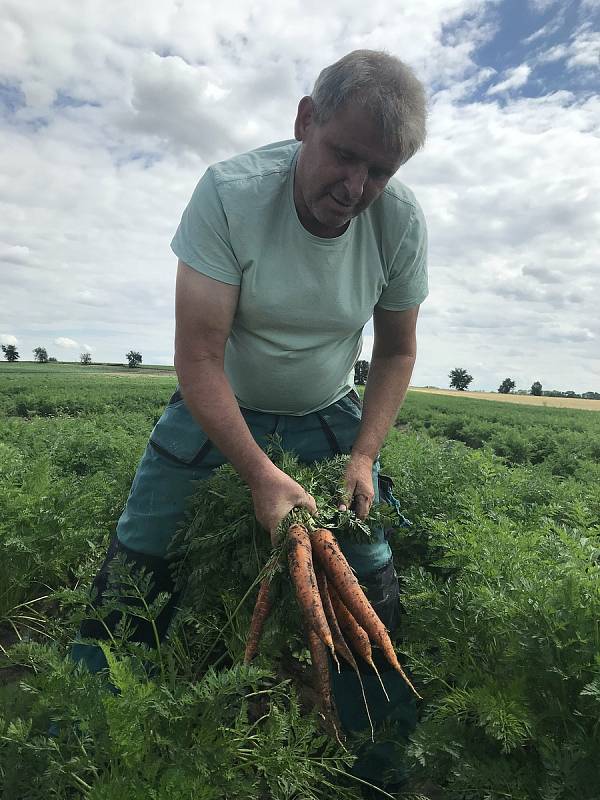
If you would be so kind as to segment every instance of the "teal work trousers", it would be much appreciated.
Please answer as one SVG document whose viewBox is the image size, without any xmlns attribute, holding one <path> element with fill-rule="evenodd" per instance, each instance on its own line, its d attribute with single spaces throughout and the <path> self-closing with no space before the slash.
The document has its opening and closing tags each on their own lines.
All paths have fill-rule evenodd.
<svg viewBox="0 0 600 800">
<path fill-rule="evenodd" d="M 192 418 L 178 390 L 154 428 L 137 470 L 128 499 L 106 559 L 94 582 L 95 605 L 101 605 L 111 560 L 121 550 L 127 561 L 154 572 L 154 594 L 173 591 L 165 555 L 171 538 L 184 519 L 187 501 L 193 492 L 195 482 L 209 477 L 215 469 L 227 461 Z M 326 409 L 303 416 L 276 415 L 240 409 L 256 442 L 265 450 L 271 436 L 278 435 L 285 450 L 295 453 L 301 462 L 310 463 L 351 451 L 360 424 L 361 408 L 359 395 L 353 391 Z M 403 679 L 380 659 L 378 663 L 391 702 L 386 700 L 379 683 L 366 664 L 363 676 L 370 712 L 376 727 L 385 726 L 386 738 L 366 747 L 355 764 L 354 772 L 363 779 L 380 783 L 401 783 L 404 777 L 400 755 L 403 743 L 416 724 L 415 703 Z M 372 543 L 339 542 L 379 616 L 391 630 L 397 625 L 399 613 L 398 582 L 393 567 L 391 551 L 383 530 L 376 530 Z M 363 705 L 361 690 L 354 672 L 343 669 L 341 673 L 332 670 L 332 689 L 342 725 L 347 732 L 368 730 L 368 721 Z M 72 649 L 72 657 L 96 673 L 107 666 L 99 646 L 77 642 Z M 104 639 L 107 635 L 103 626 L 92 620 L 85 620 L 81 627 L 80 638 Z M 164 635 L 177 605 L 175 596 L 159 620 L 159 632 Z M 388 486 L 380 482 L 378 460 L 373 469 L 375 501 L 379 501 L 379 486 L 385 487 L 389 496 L 382 499 L 394 501 Z M 154 637 L 140 625 L 136 639 L 152 646 Z M 103 622 L 110 628 L 119 622 L 116 616 Z"/>
</svg>

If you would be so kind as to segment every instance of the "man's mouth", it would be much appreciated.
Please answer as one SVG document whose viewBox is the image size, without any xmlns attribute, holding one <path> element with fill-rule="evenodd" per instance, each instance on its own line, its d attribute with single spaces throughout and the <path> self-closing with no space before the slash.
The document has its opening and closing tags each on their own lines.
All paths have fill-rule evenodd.
<svg viewBox="0 0 600 800">
<path fill-rule="evenodd" d="M 346 203 L 340 200 L 330 193 L 330 197 L 334 200 L 336 204 L 345 209 L 349 209 L 353 208 L 354 204 L 352 203 Z"/>
</svg>

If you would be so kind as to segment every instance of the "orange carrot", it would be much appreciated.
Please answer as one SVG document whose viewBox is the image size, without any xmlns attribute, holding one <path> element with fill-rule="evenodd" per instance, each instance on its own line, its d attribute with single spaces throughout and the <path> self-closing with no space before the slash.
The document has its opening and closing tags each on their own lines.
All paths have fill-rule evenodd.
<svg viewBox="0 0 600 800">
<path fill-rule="evenodd" d="M 288 561 L 290 574 L 297 598 L 306 626 L 313 630 L 330 651 L 335 659 L 335 652 L 332 637 L 318 592 L 312 559 L 312 550 L 309 534 L 304 526 L 297 524 L 292 524 L 288 531 Z"/>
<path fill-rule="evenodd" d="M 328 591 L 336 618 L 342 631 L 346 636 L 351 646 L 358 655 L 371 666 L 373 665 L 372 656 L 372 651 L 369 639 L 366 633 L 346 607 L 339 596 L 333 584 L 329 581 L 328 586 Z"/>
<path fill-rule="evenodd" d="M 330 582 L 328 589 L 334 610 L 342 630 L 347 636 L 350 643 L 361 657 L 369 664 L 376 674 L 386 698 L 389 703 L 389 697 L 377 668 L 373 660 L 371 647 L 368 637 L 366 633 L 346 607 L 342 601 L 331 583 Z"/>
<path fill-rule="evenodd" d="M 353 655 L 345 640 L 334 611 L 331 599 L 329 594 L 326 574 L 319 569 L 316 572 L 318 586 L 326 617 L 331 631 L 335 649 L 346 661 L 353 669 L 356 674 L 361 690 L 367 716 L 371 731 L 371 740 L 374 741 L 374 729 L 359 668 Z M 338 673 L 340 670 L 338 663 Z"/>
<path fill-rule="evenodd" d="M 328 585 L 325 573 L 321 570 L 317 568 L 316 573 L 317 582 L 322 603 L 332 636 L 334 647 L 341 657 L 345 659 L 348 664 L 354 668 L 357 668 L 355 659 L 344 638 L 334 611 L 328 591 Z M 338 672 L 340 671 L 338 663 Z"/>
<path fill-rule="evenodd" d="M 420 696 L 406 675 L 398 660 L 386 628 L 370 604 L 350 566 L 344 556 L 332 532 L 321 527 L 311 534 L 313 551 L 331 581 L 335 586 L 340 598 L 356 621 L 367 634 L 370 640 L 382 650 L 386 659 L 401 675 L 416 696 Z"/>
<path fill-rule="evenodd" d="M 244 663 L 249 664 L 255 656 L 257 652 L 264 625 L 269 615 L 272 608 L 272 601 L 270 595 L 270 578 L 264 578 L 261 582 L 251 621 L 244 657 Z"/>
<path fill-rule="evenodd" d="M 330 687 L 329 672 L 329 668 L 326 649 L 323 643 L 315 631 L 311 628 L 307 627 L 307 636 L 313 669 L 313 673 L 316 689 L 321 702 L 323 713 L 327 716 L 331 715 L 333 711 L 333 705 Z"/>
</svg>

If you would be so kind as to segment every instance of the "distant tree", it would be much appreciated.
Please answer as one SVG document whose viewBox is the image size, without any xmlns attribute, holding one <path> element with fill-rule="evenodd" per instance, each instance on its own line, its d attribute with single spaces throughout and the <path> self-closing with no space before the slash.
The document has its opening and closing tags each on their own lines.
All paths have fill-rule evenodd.
<svg viewBox="0 0 600 800">
<path fill-rule="evenodd" d="M 1 348 L 8 362 L 16 362 L 20 357 L 17 349 L 15 345 L 10 344 L 8 345 L 2 345 Z"/>
<path fill-rule="evenodd" d="M 91 365 L 92 361 L 91 354 L 87 352 L 80 354 L 80 363 L 83 365 Z"/>
<path fill-rule="evenodd" d="M 357 385 L 366 385 L 367 379 L 370 363 L 365 360 L 360 360 L 355 363 L 354 383 Z"/>
<path fill-rule="evenodd" d="M 511 378 L 505 378 L 499 387 L 497 392 L 504 394 L 508 394 L 515 388 L 516 384 Z"/>
<path fill-rule="evenodd" d="M 537 381 L 532 384 L 531 389 L 531 395 L 538 396 L 542 396 L 542 386 L 541 382 Z"/>
<path fill-rule="evenodd" d="M 42 347 L 37 347 L 33 350 L 34 356 L 34 360 L 39 363 L 48 363 L 48 357 L 47 350 Z"/>
<path fill-rule="evenodd" d="M 130 368 L 137 368 L 142 362 L 142 355 L 138 352 L 130 350 L 126 355 L 127 360 L 128 358 L 128 364 Z"/>
<path fill-rule="evenodd" d="M 49 357 L 48 362 L 51 363 L 58 363 L 56 358 L 54 357 Z"/>
<path fill-rule="evenodd" d="M 472 381 L 473 377 L 463 368 L 455 368 L 449 373 L 450 383 L 450 387 L 460 391 L 464 391 Z"/>
</svg>

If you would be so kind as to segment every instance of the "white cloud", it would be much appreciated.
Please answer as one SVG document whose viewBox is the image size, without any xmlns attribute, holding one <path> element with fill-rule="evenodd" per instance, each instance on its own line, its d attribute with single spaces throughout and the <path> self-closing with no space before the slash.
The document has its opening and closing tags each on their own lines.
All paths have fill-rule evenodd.
<svg viewBox="0 0 600 800">
<path fill-rule="evenodd" d="M 62 348 L 67 349 L 78 349 L 79 347 L 78 343 L 74 340 L 68 337 L 59 337 L 54 340 L 54 344 Z"/>
<path fill-rule="evenodd" d="M 522 44 L 531 44 L 539 40 L 552 35 L 561 27 L 564 21 L 564 13 L 555 15 L 552 20 L 529 36 L 522 40 Z"/>
<path fill-rule="evenodd" d="M 513 89 L 518 89 L 526 84 L 531 73 L 531 68 L 526 64 L 522 64 L 506 71 L 506 78 L 501 82 L 492 86 L 487 90 L 487 94 L 491 95 L 509 91 Z"/>
<path fill-rule="evenodd" d="M 14 345 L 14 346 L 18 345 L 18 340 L 15 336 L 8 334 L 0 334 L 0 344 L 5 345 Z"/>
<path fill-rule="evenodd" d="M 568 276 L 557 271 L 550 270 L 543 266 L 529 265 L 525 265 L 522 270 L 522 275 L 531 277 L 543 284 L 554 284 L 563 283 L 568 280 Z"/>
<path fill-rule="evenodd" d="M 543 64 L 564 59 L 567 69 L 571 71 L 576 70 L 582 71 L 588 69 L 594 70 L 596 77 L 600 66 L 600 31 L 594 29 L 591 23 L 587 22 L 576 29 L 569 38 L 567 42 L 557 44 L 543 51 L 537 56 L 536 61 Z"/>
<path fill-rule="evenodd" d="M 557 91 L 536 99 L 519 96 L 537 62 L 535 54 L 498 77 L 484 101 L 476 100 L 496 73 L 488 66 L 479 67 L 478 48 L 495 36 L 502 4 L 480 0 L 427 0 L 390 11 L 388 3 L 348 1 L 347 9 L 310 0 L 283 0 L 278 4 L 237 0 L 207 9 L 200 4 L 148 1 L 142 14 L 123 14 L 121 4 L 91 0 L 82 15 L 66 0 L 46 5 L 27 0 L 5 0 L 0 28 L 0 82 L 23 92 L 31 105 L 0 118 L 0 172 L 4 177 L 0 216 L 0 269 L 11 277 L 2 284 L 0 319 L 26 349 L 68 339 L 74 358 L 92 341 L 95 360 L 123 361 L 128 349 L 141 350 L 147 363 L 172 363 L 175 260 L 168 245 L 194 186 L 209 161 L 292 136 L 295 108 L 322 67 L 355 47 L 383 47 L 412 63 L 431 93 L 430 134 L 426 149 L 403 168 L 400 175 L 415 191 L 427 214 L 431 246 L 431 293 L 420 314 L 416 383 L 441 384 L 456 363 L 490 365 L 476 373 L 476 385 L 495 388 L 515 364 L 522 369 L 519 385 L 528 385 L 539 376 L 556 387 L 587 389 L 594 374 L 600 325 L 593 299 L 599 294 L 600 167 L 597 140 L 600 129 L 600 99 Z M 555 56 L 578 71 L 587 59 L 589 31 L 582 26 Z M 367 328 L 364 354 L 369 356 L 373 329 Z"/>
<path fill-rule="evenodd" d="M 529 4 L 537 11 L 542 13 L 546 11 L 550 8 L 559 4 L 563 1 L 561 0 L 529 0 Z"/>
<path fill-rule="evenodd" d="M 23 265 L 28 263 L 30 255 L 30 251 L 27 246 L 17 245 L 10 245 L 0 242 L 0 264 L 3 262 L 12 265 Z"/>
<path fill-rule="evenodd" d="M 600 31 L 594 30 L 590 24 L 581 28 L 574 36 L 566 63 L 568 68 L 572 69 L 586 67 L 600 67 Z"/>
</svg>

